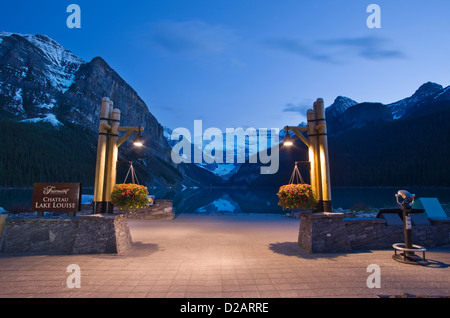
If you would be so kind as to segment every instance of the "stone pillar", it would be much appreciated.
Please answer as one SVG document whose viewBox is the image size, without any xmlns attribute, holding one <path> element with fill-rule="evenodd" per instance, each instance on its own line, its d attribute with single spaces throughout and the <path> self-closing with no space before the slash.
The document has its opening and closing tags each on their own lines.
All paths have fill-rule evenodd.
<svg viewBox="0 0 450 318">
<path fill-rule="evenodd" d="M 126 216 L 122 214 L 113 215 L 109 214 L 97 214 L 93 215 L 83 215 L 73 218 L 55 218 L 51 217 L 47 218 L 7 218 L 3 234 L 0 237 L 0 253 L 13 254 L 21 253 L 32 254 L 119 254 L 129 249 L 132 245 L 132 238 L 128 225 Z"/>
<path fill-rule="evenodd" d="M 79 216 L 78 226 L 76 234 L 73 238 L 73 245 L 71 254 L 107 254 L 111 253 L 115 254 L 119 254 L 129 249 L 132 244 L 132 237 L 128 225 L 126 216 L 123 214 L 97 214 L 93 215 L 87 215 Z"/>
<path fill-rule="evenodd" d="M 346 230 L 344 222 L 344 217 L 343 213 L 312 213 L 302 212 L 300 215 L 300 227 L 298 239 L 298 244 L 303 248 L 310 253 L 324 253 L 347 252 L 351 251 L 350 245 L 348 241 Z"/>
</svg>

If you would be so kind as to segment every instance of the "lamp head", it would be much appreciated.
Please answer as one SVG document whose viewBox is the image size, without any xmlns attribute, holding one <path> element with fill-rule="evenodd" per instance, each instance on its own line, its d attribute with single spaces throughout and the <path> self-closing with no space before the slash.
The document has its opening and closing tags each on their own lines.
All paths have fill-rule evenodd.
<svg viewBox="0 0 450 318">
<path fill-rule="evenodd" d="M 138 147 L 142 147 L 143 146 L 143 142 L 141 134 L 141 127 L 139 127 L 139 130 L 137 135 L 133 142 L 134 146 Z"/>
<path fill-rule="evenodd" d="M 294 144 L 292 140 L 288 131 L 287 130 L 286 134 L 283 144 L 284 146 L 288 146 L 289 147 L 293 145 Z"/>
</svg>

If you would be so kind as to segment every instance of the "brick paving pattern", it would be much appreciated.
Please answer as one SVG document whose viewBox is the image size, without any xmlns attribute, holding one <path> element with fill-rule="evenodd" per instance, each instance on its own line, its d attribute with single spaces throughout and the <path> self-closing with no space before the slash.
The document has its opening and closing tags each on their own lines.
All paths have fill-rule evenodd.
<svg viewBox="0 0 450 318">
<path fill-rule="evenodd" d="M 240 215 L 179 215 L 175 220 L 128 220 L 133 242 L 132 248 L 122 254 L 84 255 L 0 255 L 0 298 L 43 297 L 61 298 L 65 297 L 140 298 L 317 298 L 373 298 L 382 295 L 393 295 L 450 296 L 450 247 L 428 250 L 427 257 L 430 261 L 429 266 L 420 266 L 403 264 L 392 260 L 393 250 L 380 250 L 335 254 L 309 254 L 297 245 L 299 221 L 276 215 Z M 381 270 L 381 288 L 367 288 L 367 280 L 371 272 L 366 271 L 370 264 L 378 264 Z M 66 268 L 71 264 L 77 264 L 81 270 L 80 288 L 68 288 L 66 281 L 70 274 Z"/>
</svg>

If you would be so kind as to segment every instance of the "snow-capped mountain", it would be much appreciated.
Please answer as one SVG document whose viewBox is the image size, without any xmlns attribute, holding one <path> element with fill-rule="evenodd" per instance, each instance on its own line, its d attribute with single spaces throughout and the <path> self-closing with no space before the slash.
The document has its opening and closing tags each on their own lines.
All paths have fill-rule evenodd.
<svg viewBox="0 0 450 318">
<path fill-rule="evenodd" d="M 279 143 L 284 139 L 285 131 L 283 130 L 279 132 L 278 136 L 272 136 L 271 131 L 267 130 L 267 139 L 265 142 L 261 142 L 259 129 L 249 130 L 241 130 L 235 129 L 235 135 L 233 144 L 227 143 L 227 133 L 222 133 L 221 137 L 223 142 L 219 145 L 217 144 L 213 151 L 220 153 L 223 163 L 217 163 L 204 149 L 212 142 L 209 141 L 198 139 L 191 145 L 191 162 L 194 162 L 197 166 L 210 171 L 224 180 L 227 180 L 238 171 L 243 162 L 249 162 L 249 158 L 259 154 L 257 153 L 271 147 L 275 143 Z M 164 126 L 164 135 L 168 141 L 169 145 L 172 147 L 179 142 L 171 139 L 172 135 L 172 129 Z M 200 143 L 202 147 L 201 150 L 203 158 L 202 162 L 195 162 L 194 157 L 194 152 Z M 241 133 L 253 137 L 246 137 L 243 145 L 236 136 Z M 234 158 L 233 162 L 229 163 L 226 162 L 226 153 L 233 153 Z"/>
<path fill-rule="evenodd" d="M 0 123 L 8 120 L 8 125 L 23 133 L 20 125 L 27 126 L 32 133 L 30 126 L 46 125 L 58 130 L 76 134 L 83 129 L 89 132 L 81 138 L 84 147 L 80 151 L 92 152 L 95 159 L 96 140 L 101 100 L 105 96 L 110 97 L 121 111 L 123 126 L 143 126 L 145 130 L 146 147 L 139 156 L 122 158 L 142 163 L 140 180 L 148 180 L 153 185 L 165 184 L 187 186 L 205 184 L 209 186 L 226 180 L 233 182 L 232 176 L 237 175 L 234 179 L 248 181 L 252 172 L 256 179 L 260 174 L 257 165 L 239 164 L 236 159 L 230 164 L 203 163 L 174 166 L 170 157 L 172 142 L 167 140 L 171 132 L 163 127 L 151 113 L 148 107 L 139 96 L 114 70 L 106 61 L 99 57 L 86 62 L 47 36 L 41 35 L 31 35 L 0 32 Z M 328 131 L 330 135 L 376 123 L 394 122 L 423 115 L 449 106 L 450 100 L 450 86 L 445 88 L 438 84 L 429 82 L 423 85 L 411 96 L 391 104 L 371 103 L 359 103 L 347 97 L 339 96 L 326 110 Z M 246 163 L 250 156 L 261 150 L 261 144 L 248 141 L 243 145 L 234 145 L 230 149 L 226 144 L 218 151 L 232 150 L 236 157 L 244 149 Z M 35 146 L 33 151 L 24 148 L 25 155 L 19 156 L 14 149 L 1 149 L 18 166 L 17 171 L 32 171 L 33 167 L 21 167 L 19 161 L 36 155 L 37 144 L 28 147 Z M 71 170 L 95 168 L 95 162 L 84 167 L 71 166 Z M 280 142 L 285 138 L 285 132 L 281 127 L 279 137 Z M 17 180 L 17 174 L 11 173 L 11 181 Z M 54 140 L 47 140 L 49 144 L 56 144 L 56 136 Z M 121 146 L 130 150 L 129 142 Z M 12 171 L 1 166 L 0 171 Z M 208 142 L 204 142 L 201 147 L 203 151 Z M 3 186 L 10 186 L 14 183 L 2 183 Z M 61 158 L 61 172 L 65 168 Z M 55 176 L 48 172 L 48 178 Z M 120 151 L 121 156 L 128 151 Z M 5 174 L 0 181 L 6 180 Z M 94 175 L 90 171 L 86 175 Z"/>
<path fill-rule="evenodd" d="M 148 142 L 155 142 L 153 149 L 167 148 L 162 127 L 149 111 L 147 106 L 130 86 L 100 57 L 96 57 L 90 62 L 86 62 L 69 51 L 52 39 L 44 35 L 27 35 L 4 32 L 0 32 L 0 93 L 2 97 L 0 101 L 0 110 L 6 117 L 23 122 L 48 122 L 60 127 L 67 123 L 83 125 L 93 131 L 97 131 L 101 101 L 104 96 L 110 97 L 121 111 L 122 123 L 126 125 L 142 125 L 154 137 Z"/>
<path fill-rule="evenodd" d="M 29 35 L 0 32 L 0 93 L 3 98 L 1 109 L 16 119 L 32 122 L 49 122 L 57 126 L 62 125 L 53 111 L 60 95 L 66 92 L 75 79 L 75 74 L 85 62 L 48 37 L 41 35 Z"/>
<path fill-rule="evenodd" d="M 203 182 L 209 185 L 216 182 L 217 177 L 204 171 L 197 173 L 201 169 L 184 165 L 176 166 L 171 162 L 170 147 L 164 135 L 163 127 L 152 114 L 147 106 L 134 89 L 123 80 L 106 61 L 97 56 L 89 62 L 83 60 L 46 35 L 32 35 L 0 32 L 0 123 L 22 132 L 21 125 L 27 128 L 26 132 L 32 134 L 33 129 L 40 130 L 51 131 L 48 126 L 60 131 L 61 135 L 80 134 L 79 140 L 83 140 L 80 151 L 90 153 L 86 157 L 95 158 L 101 101 L 103 97 L 109 97 L 114 103 L 115 108 L 121 109 L 121 126 L 142 126 L 144 130 L 145 147 L 137 154 L 132 149 L 130 140 L 123 144 L 119 153 L 119 160 L 134 161 L 136 170 L 140 172 L 139 180 L 151 186 L 201 186 Z M 32 156 L 40 156 L 36 151 L 28 151 L 24 148 L 45 149 L 45 145 L 25 145 L 21 145 L 30 158 L 20 164 L 25 165 L 40 158 L 31 159 Z M 80 167 L 71 167 L 71 169 L 90 170 L 83 175 L 93 176 L 91 169 L 95 169 L 95 163 L 76 162 Z M 11 175 L 11 182 L 2 180 L 2 186 L 23 185 L 29 186 L 30 177 L 21 183 Z M 75 147 L 60 145 L 68 148 L 60 151 L 70 157 L 76 156 Z M 20 159 L 14 149 L 4 149 L 3 152 L 10 152 L 7 157 L 16 161 Z M 44 142 L 55 145 L 58 141 L 56 134 L 51 134 Z M 53 180 L 56 176 L 53 171 L 39 174 Z M 36 167 L 17 167 L 18 171 L 31 171 Z M 64 171 L 64 160 L 60 158 L 58 163 Z M 84 183 L 90 184 L 94 181 L 90 179 Z M 7 169 L 2 165 L 1 170 Z"/>
<path fill-rule="evenodd" d="M 346 97 L 339 96 L 332 105 L 326 108 L 326 112 L 328 132 L 332 135 L 338 134 L 351 129 L 364 127 L 369 124 L 392 121 L 409 118 L 425 114 L 446 106 L 448 101 L 450 101 L 450 85 L 444 89 L 442 85 L 431 82 L 427 82 L 419 87 L 412 96 L 403 99 L 390 104 L 374 103 L 358 103 Z"/>
<path fill-rule="evenodd" d="M 342 96 L 338 96 L 335 100 L 330 106 L 326 108 L 326 116 L 329 117 L 336 117 L 340 115 L 346 111 L 348 109 L 353 106 L 358 104 L 357 102 L 347 97 Z"/>
<path fill-rule="evenodd" d="M 6 37 L 9 42 L 9 38 L 19 36 L 26 40 L 36 48 L 38 54 L 42 54 L 42 57 L 46 60 L 45 67 L 47 68 L 42 71 L 45 78 L 41 77 L 40 80 L 45 80 L 45 84 L 49 84 L 58 90 L 64 93 L 68 89 L 75 79 L 75 74 L 81 65 L 87 63 L 81 59 L 52 39 L 44 35 L 39 35 L 17 34 L 0 31 L 0 42 L 1 44 Z M 20 56 L 9 56 L 9 60 L 15 58 L 24 63 L 27 64 L 29 55 L 25 52 L 22 51 Z M 23 76 L 27 75 L 30 70 L 28 66 L 25 66 L 21 75 Z M 30 48 L 25 46 L 24 46 L 24 48 Z"/>
<path fill-rule="evenodd" d="M 420 87 L 412 96 L 388 105 L 387 106 L 393 114 L 393 119 L 399 119 L 403 117 L 411 108 L 420 106 L 426 102 L 431 99 L 438 98 L 440 94 L 442 99 L 444 89 L 441 85 L 431 82 L 427 82 Z"/>
<path fill-rule="evenodd" d="M 54 111 L 55 106 L 60 96 L 66 92 L 75 80 L 75 74 L 85 62 L 47 36 L 41 35 L 33 35 L 17 34 L 6 32 L 0 32 L 0 93 L 4 99 L 1 108 L 11 116 L 28 122 L 48 122 L 58 126 L 62 125 Z"/>
<path fill-rule="evenodd" d="M 442 146 L 448 138 L 448 127 L 445 123 L 450 114 L 450 86 L 445 88 L 438 84 L 428 82 L 421 86 L 413 95 L 395 103 L 386 105 L 381 103 L 360 103 L 340 95 L 326 110 L 326 120 L 329 139 L 328 142 L 330 155 L 331 181 L 338 185 L 347 186 L 414 184 L 435 185 L 440 184 L 448 186 L 448 166 L 445 162 L 450 148 Z M 269 176 L 261 175 L 258 165 L 243 164 L 237 173 L 231 177 L 230 183 L 236 186 L 269 186 L 286 184 L 291 176 L 293 163 L 297 160 L 308 160 L 307 148 L 299 141 L 297 147 L 280 148 L 280 167 L 277 173 Z M 439 153 L 432 160 L 428 157 L 431 152 Z M 280 142 L 285 138 L 285 132 L 281 129 Z M 364 128 L 370 125 L 370 130 Z M 402 161 L 401 165 L 394 164 Z M 299 140 L 295 136 L 294 141 Z"/>
</svg>

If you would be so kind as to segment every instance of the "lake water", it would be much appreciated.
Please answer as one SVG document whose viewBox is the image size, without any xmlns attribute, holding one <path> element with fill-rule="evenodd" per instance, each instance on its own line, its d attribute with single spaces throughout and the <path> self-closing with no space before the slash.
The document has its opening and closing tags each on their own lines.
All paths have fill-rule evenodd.
<svg viewBox="0 0 450 318">
<path fill-rule="evenodd" d="M 240 189 L 232 188 L 216 188 L 214 189 L 187 189 L 177 192 L 165 189 L 149 189 L 150 194 L 156 195 L 156 200 L 161 199 L 172 200 L 177 214 L 193 213 L 202 214 L 227 213 L 265 213 L 284 214 L 284 210 L 278 205 L 277 188 L 264 188 Z M 336 208 L 364 210 L 397 207 L 395 195 L 400 188 L 345 188 L 333 187 L 332 191 L 333 207 Z M 0 189 L 0 212 L 2 207 L 7 210 L 24 208 L 30 209 L 32 199 L 32 189 Z M 432 188 L 404 188 L 418 197 L 437 197 L 442 204 L 450 204 L 450 189 Z M 87 196 L 92 195 L 94 188 L 85 188 L 82 193 Z"/>
</svg>

